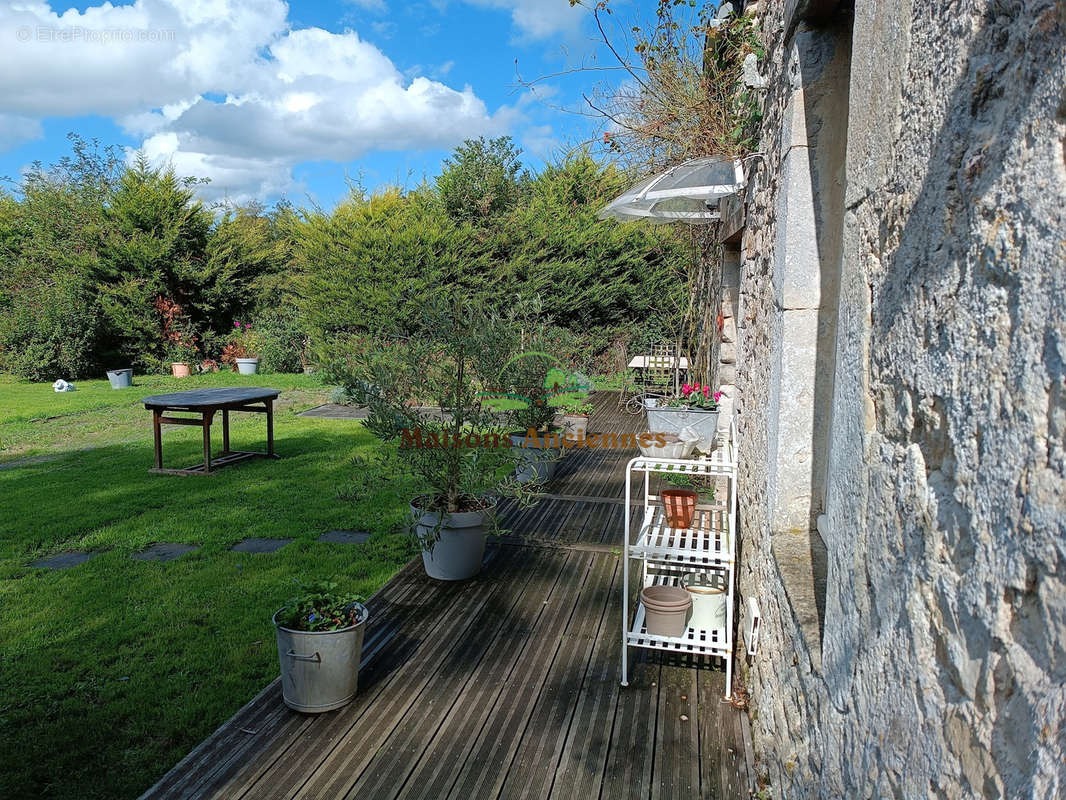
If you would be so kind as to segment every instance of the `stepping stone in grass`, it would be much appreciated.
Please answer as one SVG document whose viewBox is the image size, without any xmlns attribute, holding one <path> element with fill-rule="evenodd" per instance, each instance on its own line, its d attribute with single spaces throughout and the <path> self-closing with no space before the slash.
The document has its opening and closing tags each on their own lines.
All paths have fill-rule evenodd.
<svg viewBox="0 0 1066 800">
<path fill-rule="evenodd" d="M 64 569 L 73 567 L 83 563 L 99 555 L 99 552 L 71 551 L 73 552 L 62 553 L 32 562 L 31 566 L 40 568 L 53 569 Z"/>
<path fill-rule="evenodd" d="M 331 530 L 318 537 L 317 541 L 322 542 L 349 544 L 360 544 L 366 541 L 370 538 L 371 534 L 367 532 L 362 532 L 346 530 Z"/>
<path fill-rule="evenodd" d="M 337 404 L 329 403 L 305 411 L 297 415 L 301 417 L 313 417 L 331 419 L 348 419 L 361 420 L 367 418 L 369 411 L 363 407 L 355 407 Z"/>
<path fill-rule="evenodd" d="M 273 553 L 285 546 L 293 540 L 290 538 L 283 539 L 265 538 L 248 538 L 231 547 L 232 551 L 251 553 Z"/>
<path fill-rule="evenodd" d="M 199 545 L 194 545 L 178 543 L 157 543 L 146 549 L 137 553 L 132 554 L 131 558 L 144 561 L 155 561 L 166 562 L 177 558 L 189 552 L 199 549 Z"/>
</svg>

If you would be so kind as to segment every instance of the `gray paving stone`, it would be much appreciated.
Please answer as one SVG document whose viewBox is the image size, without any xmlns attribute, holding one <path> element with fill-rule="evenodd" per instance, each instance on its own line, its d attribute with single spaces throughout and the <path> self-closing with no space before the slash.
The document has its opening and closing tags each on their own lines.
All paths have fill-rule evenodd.
<svg viewBox="0 0 1066 800">
<path fill-rule="evenodd" d="M 298 416 L 305 417 L 312 417 L 334 419 L 348 419 L 361 420 L 366 418 L 368 414 L 368 410 L 364 407 L 356 407 L 338 404 L 328 403 L 300 413 Z"/>
<path fill-rule="evenodd" d="M 322 542 L 326 542 L 348 544 L 361 544 L 370 538 L 371 534 L 367 532 L 363 532 L 346 530 L 331 530 L 318 537 L 317 541 Z"/>
<path fill-rule="evenodd" d="M 146 549 L 137 553 L 132 554 L 131 558 L 144 561 L 155 561 L 166 562 L 177 558 L 185 554 L 199 549 L 199 545 L 194 545 L 178 543 L 157 543 Z"/>
<path fill-rule="evenodd" d="M 290 538 L 283 539 L 267 538 L 248 538 L 233 546 L 231 550 L 239 552 L 252 553 L 273 553 L 285 546 L 293 540 Z"/>
<path fill-rule="evenodd" d="M 49 569 L 64 569 L 73 567 L 83 563 L 99 555 L 99 552 L 71 551 L 73 552 L 62 553 L 32 562 L 31 566 Z"/>
</svg>

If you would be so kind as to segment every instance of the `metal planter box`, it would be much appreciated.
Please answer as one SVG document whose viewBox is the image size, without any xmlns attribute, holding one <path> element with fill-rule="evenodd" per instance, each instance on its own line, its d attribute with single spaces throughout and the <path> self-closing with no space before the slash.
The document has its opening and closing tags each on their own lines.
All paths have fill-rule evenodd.
<svg viewBox="0 0 1066 800">
<path fill-rule="evenodd" d="M 679 407 L 646 408 L 648 431 L 678 434 L 685 428 L 689 428 L 700 437 L 695 447 L 704 452 L 710 451 L 713 447 L 717 431 L 719 411 L 712 411 Z"/>
</svg>

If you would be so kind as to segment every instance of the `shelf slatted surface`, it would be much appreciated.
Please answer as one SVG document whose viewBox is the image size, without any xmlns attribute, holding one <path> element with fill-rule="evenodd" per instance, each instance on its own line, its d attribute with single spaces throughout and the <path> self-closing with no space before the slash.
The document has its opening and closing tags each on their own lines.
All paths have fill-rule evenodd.
<svg viewBox="0 0 1066 800">
<path fill-rule="evenodd" d="M 639 603 L 632 628 L 627 633 L 627 645 L 678 653 L 718 655 L 728 657 L 731 651 L 731 643 L 724 629 L 713 629 L 709 630 L 690 628 L 680 637 L 661 636 L 648 633 L 645 626 L 646 612 L 644 605 Z"/>
<path fill-rule="evenodd" d="M 733 565 L 734 557 L 729 537 L 728 522 L 728 513 L 723 506 L 697 507 L 692 526 L 685 529 L 677 529 L 667 526 L 664 509 L 660 506 L 654 506 L 648 511 L 636 540 L 629 548 L 630 556 L 659 560 L 672 564 L 687 564 L 695 566 Z"/>
</svg>

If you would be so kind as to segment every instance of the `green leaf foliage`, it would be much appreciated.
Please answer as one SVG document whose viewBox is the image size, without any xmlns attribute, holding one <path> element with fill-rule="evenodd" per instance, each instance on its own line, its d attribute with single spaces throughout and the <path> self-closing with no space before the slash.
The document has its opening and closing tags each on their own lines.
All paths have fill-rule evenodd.
<svg viewBox="0 0 1066 800">
<path fill-rule="evenodd" d="M 33 379 L 78 378 L 115 366 L 167 371 L 171 360 L 219 359 L 235 320 L 251 321 L 263 337 L 262 367 L 274 371 L 302 370 L 330 360 L 352 337 L 414 334 L 427 302 L 444 294 L 493 313 L 506 313 L 516 296 L 540 298 L 542 332 L 569 369 L 588 374 L 616 370 L 620 347 L 658 339 L 677 328 L 692 244 L 675 228 L 598 220 L 598 211 L 637 178 L 580 150 L 532 176 L 521 168 L 518 150 L 508 138 L 468 140 L 446 161 L 440 178 L 410 190 L 386 189 L 368 194 L 357 188 L 332 210 L 284 204 L 208 210 L 195 197 L 197 178 L 181 178 L 170 168 L 155 168 L 142 157 L 126 164 L 115 152 L 72 136 L 73 154 L 47 169 L 36 164 L 11 194 L 0 194 L 0 369 Z"/>
</svg>

